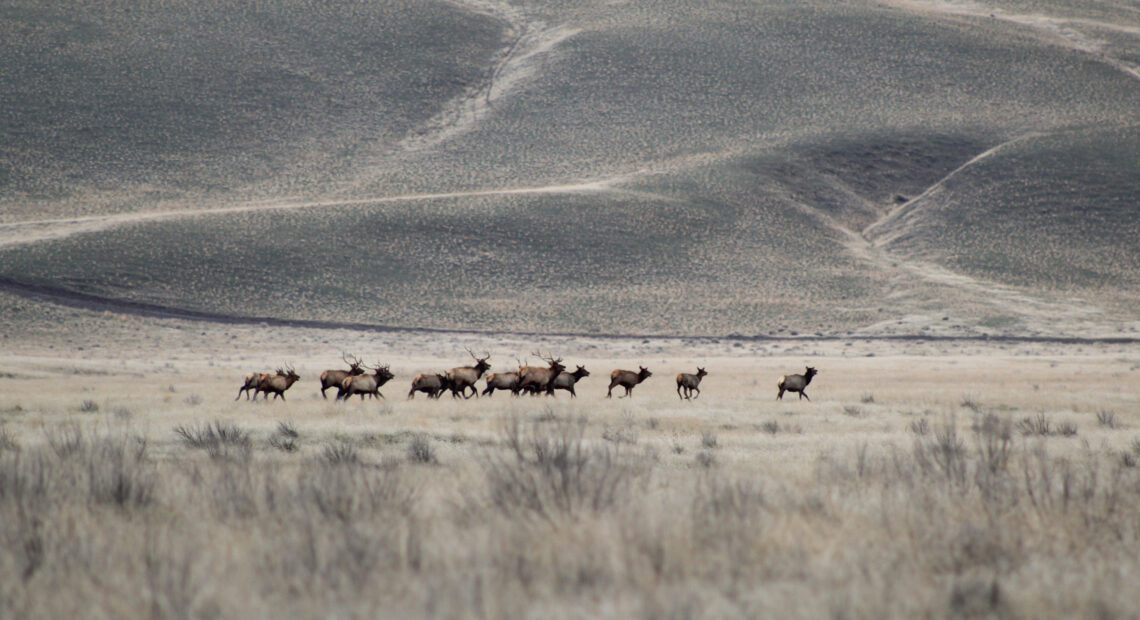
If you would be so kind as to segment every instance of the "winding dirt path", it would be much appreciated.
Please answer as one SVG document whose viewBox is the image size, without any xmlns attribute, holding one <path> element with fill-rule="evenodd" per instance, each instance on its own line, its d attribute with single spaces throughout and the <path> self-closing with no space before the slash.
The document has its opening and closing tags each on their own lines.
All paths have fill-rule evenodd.
<svg viewBox="0 0 1140 620">
<path fill-rule="evenodd" d="M 167 220 L 270 211 L 282 211 L 339 207 L 485 196 L 539 194 L 565 194 L 614 191 L 611 185 L 622 179 L 615 178 L 583 183 L 530 187 L 400 195 L 338 200 L 262 203 L 199 209 L 188 209 L 37 220 L 0 224 L 0 250 L 9 247 L 57 240 L 80 234 L 99 232 L 121 226 Z"/>
</svg>

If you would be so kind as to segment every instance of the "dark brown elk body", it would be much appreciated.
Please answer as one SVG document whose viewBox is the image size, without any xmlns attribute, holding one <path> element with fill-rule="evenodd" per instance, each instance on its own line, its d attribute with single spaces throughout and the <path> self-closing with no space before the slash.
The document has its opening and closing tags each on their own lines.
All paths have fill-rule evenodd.
<svg viewBox="0 0 1140 620">
<path fill-rule="evenodd" d="M 243 385 L 239 389 L 238 394 L 235 400 L 239 399 L 243 392 L 247 395 L 247 400 L 250 400 L 250 391 L 253 391 L 253 398 L 256 398 L 258 391 L 258 387 L 262 381 L 271 375 L 271 373 L 254 372 L 246 375 Z"/>
<path fill-rule="evenodd" d="M 776 399 L 781 400 L 785 391 L 798 392 L 801 399 L 806 398 L 810 401 L 804 390 L 818 372 L 814 367 L 806 367 L 806 371 L 803 375 L 798 374 L 782 376 L 779 378 L 778 385 L 779 392 Z"/>
<path fill-rule="evenodd" d="M 439 398 L 443 391 L 447 390 L 450 386 L 450 382 L 445 374 L 420 373 L 415 376 L 411 384 L 411 388 L 408 394 L 409 399 L 414 398 L 415 392 L 423 392 L 427 394 L 429 398 Z"/>
<path fill-rule="evenodd" d="M 468 352 L 476 361 L 476 366 L 470 366 L 453 368 L 447 371 L 446 375 L 453 397 L 462 394 L 464 398 L 470 398 L 466 390 L 471 389 L 473 395 L 478 396 L 478 390 L 475 386 L 476 381 L 491 367 L 487 360 L 491 357 L 488 352 L 483 358 L 476 357 L 468 348 Z"/>
<path fill-rule="evenodd" d="M 572 397 L 576 397 L 575 386 L 580 379 L 590 374 L 584 366 L 579 365 L 574 372 L 563 371 L 556 377 L 553 384 L 553 388 L 569 391 Z"/>
<path fill-rule="evenodd" d="M 553 382 L 566 368 L 561 362 L 562 358 L 555 359 L 552 355 L 543 356 L 536 353 L 541 358 L 548 363 L 548 367 L 532 366 L 520 366 L 519 371 L 519 391 L 527 391 L 533 394 L 544 392 L 548 394 L 553 394 L 554 387 Z"/>
<path fill-rule="evenodd" d="M 698 397 L 700 393 L 699 385 L 703 377 L 707 375 L 707 371 L 703 368 L 698 367 L 698 371 L 696 374 L 688 373 L 679 373 L 676 378 L 678 398 L 689 399 L 693 398 L 692 393 L 695 391 Z M 684 394 L 682 397 L 682 390 L 684 390 Z"/>
<path fill-rule="evenodd" d="M 653 374 L 645 367 L 639 367 L 640 371 L 636 372 L 627 370 L 616 369 L 611 372 L 611 381 L 607 393 L 607 398 L 612 397 L 612 388 L 619 385 L 625 388 L 625 397 L 631 396 L 633 387 L 639 384 Z"/>
<path fill-rule="evenodd" d="M 340 388 L 347 377 L 360 375 L 364 374 L 362 361 L 358 358 L 354 357 L 350 360 L 346 354 L 341 357 L 350 366 L 349 370 L 337 369 L 331 369 L 323 371 L 320 376 L 320 390 L 322 397 L 327 399 L 326 390 L 333 387 Z"/>
<path fill-rule="evenodd" d="M 509 390 L 513 395 L 517 396 L 519 392 L 519 372 L 502 372 L 498 373 L 491 373 L 486 376 L 486 386 L 481 395 L 489 396 L 493 394 L 496 389 L 503 390 Z"/>
<path fill-rule="evenodd" d="M 395 376 L 390 371 L 388 365 L 381 366 L 377 365 L 372 374 L 363 374 L 344 377 L 335 400 L 347 399 L 354 395 L 359 394 L 362 401 L 367 396 L 375 398 L 384 398 L 378 389 Z"/>
<path fill-rule="evenodd" d="M 272 393 L 275 399 L 279 397 L 283 400 L 285 400 L 284 392 L 290 388 L 300 377 L 292 367 L 288 367 L 284 370 L 278 369 L 276 374 L 265 377 L 258 385 L 257 391 L 265 394 L 267 400 Z"/>
</svg>

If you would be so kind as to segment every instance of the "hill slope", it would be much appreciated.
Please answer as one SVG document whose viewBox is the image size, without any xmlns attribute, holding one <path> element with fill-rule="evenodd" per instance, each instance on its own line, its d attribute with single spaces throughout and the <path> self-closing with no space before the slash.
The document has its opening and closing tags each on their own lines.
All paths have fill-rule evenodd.
<svg viewBox="0 0 1140 620">
<path fill-rule="evenodd" d="M 335 10 L 304 1 L 269 10 L 256 3 L 225 10 L 186 0 L 166 12 L 127 1 L 110 10 L 29 5 L 0 12 L 10 36 L 0 46 L 3 152 L 0 276 L 72 291 L 220 313 L 454 328 L 642 333 L 1111 333 L 1135 327 L 1140 315 L 1120 303 L 1135 286 L 1136 127 L 1140 124 L 1140 82 L 1129 70 L 1135 41 L 1109 6 L 1050 5 L 1054 21 L 1032 22 L 1017 4 L 1004 5 L 992 18 L 920 3 L 652 4 L 363 2 Z M 1106 37 L 1093 54 L 1087 46 L 1097 32 Z"/>
</svg>

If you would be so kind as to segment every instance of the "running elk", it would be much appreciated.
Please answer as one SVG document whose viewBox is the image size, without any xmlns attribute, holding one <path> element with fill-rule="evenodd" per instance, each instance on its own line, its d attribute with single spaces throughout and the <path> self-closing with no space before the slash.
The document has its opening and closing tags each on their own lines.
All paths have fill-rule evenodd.
<svg viewBox="0 0 1140 620">
<path fill-rule="evenodd" d="M 549 367 L 531 366 L 519 366 L 519 389 L 535 394 L 542 392 L 553 395 L 554 381 L 565 369 L 561 358 L 554 359 L 552 355 L 544 356 L 538 351 L 533 353 L 547 363 Z"/>
<path fill-rule="evenodd" d="M 631 397 L 633 387 L 634 387 L 652 375 L 652 374 L 647 368 L 639 366 L 640 371 L 636 372 L 627 370 L 616 369 L 611 372 L 611 381 L 607 393 L 607 398 L 612 397 L 612 388 L 619 385 L 625 388 L 625 397 Z"/>
<path fill-rule="evenodd" d="M 235 400 L 239 400 L 243 392 L 247 395 L 247 400 L 251 400 L 249 391 L 253 390 L 253 396 L 255 399 L 258 392 L 258 387 L 262 381 L 271 376 L 271 373 L 257 372 L 253 372 L 246 375 L 243 385 L 239 390 Z"/>
<path fill-rule="evenodd" d="M 458 367 L 447 370 L 446 375 L 453 397 L 462 394 L 465 399 L 470 397 L 467 393 L 467 389 L 471 389 L 472 393 L 477 397 L 479 393 L 474 383 L 491 367 L 487 361 L 490 357 L 490 353 L 485 353 L 485 357 L 479 358 L 468 347 L 467 352 L 476 362 L 475 366 Z"/>
<path fill-rule="evenodd" d="M 327 399 L 326 390 L 333 387 L 340 388 L 343 382 L 347 377 L 360 375 L 364 374 L 363 364 L 361 360 L 354 355 L 350 361 L 348 354 L 344 352 L 341 359 L 350 366 L 349 370 L 335 369 L 329 369 L 322 372 L 320 376 L 320 391 L 323 398 Z"/>
<path fill-rule="evenodd" d="M 434 398 L 438 399 L 442 393 L 450 387 L 451 383 L 445 374 L 419 373 L 413 379 L 410 390 L 407 398 L 412 399 L 417 391 L 426 393 L 429 398 Z"/>
<path fill-rule="evenodd" d="M 569 391 L 572 397 L 576 397 L 575 385 L 581 378 L 591 375 L 584 366 L 579 365 L 574 372 L 570 372 L 564 371 L 560 373 L 554 381 L 554 389 L 560 389 Z"/>
<path fill-rule="evenodd" d="M 486 386 L 482 393 L 485 397 L 493 394 L 495 389 L 504 390 L 509 390 L 513 395 L 517 396 L 519 392 L 519 372 L 502 372 L 498 373 L 491 373 L 486 376 Z"/>
<path fill-rule="evenodd" d="M 794 392 L 798 392 L 801 399 L 806 397 L 810 402 L 811 398 L 806 395 L 805 389 L 812 379 L 818 372 L 814 367 L 806 367 L 806 372 L 802 375 L 798 374 L 782 376 L 779 378 L 778 385 L 779 392 L 777 398 L 780 401 L 785 391 Z"/>
<path fill-rule="evenodd" d="M 696 374 L 686 373 L 679 373 L 676 378 L 678 398 L 689 399 L 693 398 L 692 393 L 695 391 L 698 397 L 700 393 L 699 385 L 703 377 L 707 375 L 707 371 L 703 368 L 698 367 Z M 682 396 L 682 390 L 684 390 L 684 396 Z"/>
<path fill-rule="evenodd" d="M 257 388 L 257 392 L 263 392 L 267 401 L 271 392 L 275 399 L 279 397 L 283 400 L 285 400 L 284 392 L 290 388 L 300 378 L 292 366 L 287 365 L 284 370 L 279 368 L 274 375 L 270 375 L 262 379 Z M 254 398 L 256 401 L 256 392 Z"/>
<path fill-rule="evenodd" d="M 352 395 L 359 394 L 363 402 L 365 395 L 376 398 L 384 398 L 378 389 L 395 376 L 389 371 L 389 365 L 380 366 L 379 364 L 372 368 L 374 374 L 364 374 L 345 376 L 339 389 L 335 400 L 348 400 Z"/>
</svg>

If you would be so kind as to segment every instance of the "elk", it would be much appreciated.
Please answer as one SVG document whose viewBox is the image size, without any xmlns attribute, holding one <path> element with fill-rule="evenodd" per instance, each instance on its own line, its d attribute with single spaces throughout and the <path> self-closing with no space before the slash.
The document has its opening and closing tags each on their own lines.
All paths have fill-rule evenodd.
<svg viewBox="0 0 1140 620">
<path fill-rule="evenodd" d="M 284 370 L 280 368 L 276 370 L 276 374 L 267 376 L 261 380 L 256 391 L 265 393 L 265 398 L 267 401 L 271 392 L 275 399 L 279 397 L 283 400 L 285 400 L 284 392 L 290 388 L 300 378 L 292 366 L 287 365 Z M 256 392 L 254 398 L 256 401 Z"/>
<path fill-rule="evenodd" d="M 475 366 L 456 367 L 447 371 L 446 375 L 453 397 L 462 394 L 465 399 L 470 397 L 466 392 L 469 387 L 472 391 L 473 395 L 478 396 L 478 390 L 474 384 L 491 366 L 487 361 L 490 357 L 489 353 L 485 353 L 484 357 L 480 358 L 467 348 L 467 352 L 476 362 Z"/>
<path fill-rule="evenodd" d="M 811 398 L 806 395 L 805 390 L 807 386 L 818 372 L 814 367 L 806 367 L 806 371 L 803 375 L 798 374 L 781 376 L 778 381 L 778 386 L 779 392 L 776 400 L 781 400 L 785 391 L 798 392 L 801 399 L 806 397 L 810 402 Z"/>
<path fill-rule="evenodd" d="M 619 385 L 625 388 L 625 397 L 631 397 L 633 387 L 635 387 L 653 374 L 645 367 L 639 366 L 639 371 L 637 372 L 626 370 L 616 369 L 611 372 L 611 381 L 607 393 L 607 398 L 612 397 L 612 388 Z"/>
<path fill-rule="evenodd" d="M 259 384 L 271 375 L 271 373 L 257 372 L 247 374 L 235 400 L 239 399 L 243 392 L 247 395 L 247 400 L 250 400 L 250 390 L 253 390 L 253 397 L 256 398 Z"/>
<path fill-rule="evenodd" d="M 389 365 L 380 366 L 379 364 L 372 368 L 374 374 L 363 374 L 346 376 L 339 387 L 336 400 L 348 400 L 352 395 L 359 394 L 362 402 L 366 396 L 377 398 L 384 398 L 378 389 L 395 376 L 389 371 Z"/>
<path fill-rule="evenodd" d="M 417 391 L 423 392 L 427 394 L 429 398 L 439 398 L 443 391 L 447 390 L 452 385 L 445 374 L 419 373 L 413 379 L 410 390 L 408 394 L 408 399 L 412 399 Z"/>
<path fill-rule="evenodd" d="M 340 388 L 346 377 L 352 376 L 356 376 L 364 374 L 363 364 L 361 360 L 354 355 L 350 361 L 348 353 L 342 353 L 342 360 L 350 366 L 349 370 L 335 369 L 329 369 L 322 372 L 320 376 L 320 391 L 323 398 L 327 399 L 326 390 L 333 387 Z"/>
<path fill-rule="evenodd" d="M 486 386 L 481 395 L 488 396 L 493 394 L 495 389 L 506 390 L 510 390 L 513 395 L 517 396 L 519 392 L 519 372 L 501 372 L 499 373 L 491 373 L 486 376 Z"/>
<path fill-rule="evenodd" d="M 566 367 L 561 363 L 562 358 L 555 359 L 552 355 L 543 356 L 540 352 L 533 352 L 549 365 L 545 368 L 538 366 L 519 366 L 519 389 L 533 393 L 545 392 L 549 395 L 553 395 L 554 381 Z"/>
<path fill-rule="evenodd" d="M 692 393 L 695 391 L 699 397 L 700 392 L 699 385 L 703 377 L 707 375 L 707 371 L 703 368 L 698 367 L 696 374 L 688 373 L 679 373 L 676 377 L 677 391 L 679 398 L 685 399 L 689 399 L 693 398 Z M 682 390 L 684 390 L 684 396 L 682 396 Z"/>
<path fill-rule="evenodd" d="M 576 397 L 575 385 L 581 378 L 591 375 L 584 366 L 578 365 L 576 370 L 573 372 L 562 371 L 555 379 L 553 383 L 553 388 L 569 391 L 572 397 Z"/>
</svg>

